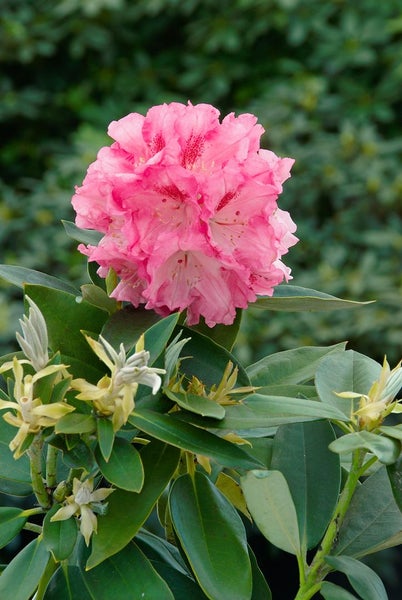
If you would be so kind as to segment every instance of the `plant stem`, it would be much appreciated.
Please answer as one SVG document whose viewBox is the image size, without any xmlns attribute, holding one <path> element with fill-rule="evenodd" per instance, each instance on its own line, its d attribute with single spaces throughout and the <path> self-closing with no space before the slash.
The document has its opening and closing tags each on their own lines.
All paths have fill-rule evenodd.
<svg viewBox="0 0 402 600">
<path fill-rule="evenodd" d="M 25 530 L 40 534 L 42 533 L 42 527 L 39 525 L 32 523 L 28 522 L 27 521 L 23 527 Z"/>
<path fill-rule="evenodd" d="M 58 451 L 58 449 L 48 444 L 47 448 L 46 463 L 46 483 L 48 488 L 55 488 L 57 484 L 57 477 L 56 466 Z"/>
<path fill-rule="evenodd" d="M 51 505 L 51 500 L 45 486 L 42 475 L 42 455 L 43 441 L 40 435 L 34 437 L 34 439 L 28 451 L 30 462 L 30 471 L 33 491 L 40 506 L 44 509 L 48 509 Z"/>
<path fill-rule="evenodd" d="M 361 475 L 361 469 L 365 454 L 365 451 L 359 449 L 354 452 L 350 471 L 340 496 L 333 516 L 331 520 L 317 552 L 310 566 L 306 579 L 301 584 L 295 600 L 310 600 L 321 587 L 322 582 L 327 574 L 331 571 L 331 567 L 325 563 L 325 557 L 329 555 L 335 543 L 342 523 L 350 504 L 352 498 Z"/>
</svg>

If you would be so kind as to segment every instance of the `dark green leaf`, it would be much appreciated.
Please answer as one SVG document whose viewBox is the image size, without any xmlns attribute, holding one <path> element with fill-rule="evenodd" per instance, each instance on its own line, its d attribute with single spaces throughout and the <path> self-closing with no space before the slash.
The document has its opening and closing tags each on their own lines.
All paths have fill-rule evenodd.
<svg viewBox="0 0 402 600">
<path fill-rule="evenodd" d="M 134 543 L 130 543 L 115 556 L 109 558 L 101 565 L 88 571 L 84 568 L 87 555 L 86 549 L 76 553 L 65 569 L 59 569 L 55 574 L 46 592 L 44 600 L 109 600 L 113 597 L 117 600 L 146 598 L 158 600 L 175 600 L 168 586 L 158 574 L 149 561 Z"/>
<path fill-rule="evenodd" d="M 39 539 L 35 539 L 23 548 L 13 559 L 2 573 L 0 577 L 0 596 L 1 600 L 29 600 L 34 592 L 47 565 L 50 555 L 43 542 Z"/>
<path fill-rule="evenodd" d="M 236 316 L 232 325 L 226 325 L 218 324 L 211 328 L 206 325 L 204 320 L 202 317 L 198 325 L 188 327 L 192 330 L 198 331 L 198 332 L 211 339 L 216 343 L 230 351 L 232 350 L 238 334 L 241 322 L 243 311 L 242 309 L 236 309 Z"/>
<path fill-rule="evenodd" d="M 171 446 L 152 441 L 141 452 L 141 459 L 143 464 L 145 476 L 144 485 L 140 494 L 117 489 L 108 497 L 108 510 L 107 514 L 98 519 L 98 534 L 92 539 L 92 552 L 88 560 L 87 567 L 91 569 L 126 546 L 135 535 L 148 517 L 155 503 L 166 487 L 177 467 L 180 453 L 177 449 Z"/>
<path fill-rule="evenodd" d="M 359 302 L 340 299 L 325 293 L 310 289 L 287 284 L 276 286 L 272 297 L 259 297 L 256 302 L 250 305 L 251 307 L 265 310 L 298 312 L 303 311 L 316 311 L 335 310 L 360 307 L 372 302 Z"/>
<path fill-rule="evenodd" d="M 31 482 L 29 460 L 26 455 L 21 456 L 18 460 L 15 460 L 11 451 L 8 446 L 10 441 L 14 438 L 18 430 L 4 421 L 2 417 L 2 411 L 0 411 L 0 492 L 7 494 L 18 496 L 29 496 L 32 492 L 32 487 Z"/>
<path fill-rule="evenodd" d="M 117 311 L 111 316 L 105 324 L 102 330 L 102 334 L 111 344 L 117 350 L 122 342 L 127 352 L 131 350 L 135 345 L 141 335 L 154 324 L 161 320 L 161 317 L 151 310 L 147 310 L 143 307 L 135 308 L 131 304 Z"/>
<path fill-rule="evenodd" d="M 53 276 L 34 270 L 19 266 L 9 265 L 4 265 L 0 265 L 0 277 L 11 283 L 20 287 L 24 287 L 27 284 L 32 284 L 51 289 L 58 290 L 77 296 L 79 295 L 79 290 L 70 284 Z"/>
<path fill-rule="evenodd" d="M 81 332 L 83 330 L 99 333 L 107 316 L 104 311 L 86 302 L 77 302 L 76 296 L 65 292 L 36 285 L 29 285 L 24 289 L 28 295 L 39 307 L 46 321 L 49 337 L 49 344 L 53 351 L 59 351 L 67 356 L 71 356 L 105 372 L 105 366 L 96 357 Z"/>
<path fill-rule="evenodd" d="M 0 506 L 0 548 L 1 548 L 8 544 L 22 529 L 27 519 L 23 514 L 22 510 L 16 507 L 10 507 Z"/>
<path fill-rule="evenodd" d="M 55 503 L 46 515 L 43 524 L 43 542 L 48 551 L 50 551 L 57 562 L 68 558 L 73 551 L 77 537 L 77 523 L 74 517 L 64 520 L 51 522 L 51 518 L 61 506 Z"/>
<path fill-rule="evenodd" d="M 334 551 L 335 554 L 345 554 L 358 558 L 402 543 L 402 515 L 394 499 L 385 467 L 382 467 L 365 480 L 363 484 L 357 488 L 355 492 L 339 533 L 337 544 Z"/>
<path fill-rule="evenodd" d="M 81 286 L 81 291 L 83 299 L 87 302 L 105 311 L 110 314 L 113 314 L 117 309 L 117 301 L 113 298 L 109 297 L 104 289 L 94 284 L 85 284 Z"/>
<path fill-rule="evenodd" d="M 98 442 L 100 451 L 105 461 L 108 461 L 111 454 L 115 438 L 115 433 L 113 429 L 113 425 L 111 420 L 107 418 L 98 418 L 97 422 Z"/>
<path fill-rule="evenodd" d="M 170 511 L 174 528 L 200 586 L 208 597 L 214 600 L 226 600 L 231 597 L 240 600 L 250 600 L 252 588 L 251 565 L 247 550 L 246 535 L 243 524 L 238 514 L 231 504 L 216 488 L 205 475 L 196 471 L 193 476 L 186 474 L 176 479 L 172 487 L 169 498 Z M 230 564 L 235 568 L 229 569 Z"/>
<path fill-rule="evenodd" d="M 389 600 L 383 584 L 380 578 L 371 568 L 352 557 L 346 556 L 330 557 L 326 557 L 326 561 L 330 566 L 346 575 L 355 591 L 361 596 L 362 600 Z"/>
<path fill-rule="evenodd" d="M 315 422 L 284 425 L 279 428 L 274 440 L 271 468 L 282 472 L 288 484 L 295 506 L 298 519 L 301 542 L 303 546 L 309 549 L 315 547 L 321 539 L 333 514 L 338 498 L 341 474 L 339 457 L 328 451 L 328 444 L 336 438 L 331 425 L 326 421 Z"/>
<path fill-rule="evenodd" d="M 139 452 L 130 443 L 123 439 L 116 437 L 108 461 L 105 460 L 98 446 L 95 451 L 95 456 L 100 469 L 105 478 L 112 484 L 121 489 L 133 492 L 140 492 L 144 482 L 144 474 L 142 462 Z"/>
<path fill-rule="evenodd" d="M 302 555 L 296 510 L 287 482 L 280 471 L 262 471 L 254 470 L 241 477 L 241 483 L 249 511 L 261 533 L 273 544 L 279 548 L 294 555 Z"/>
<path fill-rule="evenodd" d="M 255 468 L 261 465 L 236 445 L 198 427 L 180 421 L 169 416 L 145 409 L 136 409 L 129 418 L 129 422 L 142 431 L 160 440 L 177 447 L 194 453 L 203 455 L 215 460 L 222 465 L 247 469 Z"/>
<path fill-rule="evenodd" d="M 185 347 L 185 354 L 187 358 L 182 362 L 181 371 L 190 378 L 194 375 L 197 377 L 207 386 L 217 385 L 221 380 L 222 376 L 229 361 L 238 367 L 238 371 L 237 386 L 250 386 L 250 381 L 245 370 L 233 355 L 224 348 L 205 336 L 187 327 L 181 327 L 176 330 L 181 330 L 183 338 L 191 338 L 187 343 Z"/>
<path fill-rule="evenodd" d="M 402 513 L 402 457 L 400 456 L 396 462 L 387 466 L 387 470 L 391 486 L 392 491 L 395 501 L 399 508 Z"/>
<path fill-rule="evenodd" d="M 252 570 L 252 578 L 253 582 L 252 591 L 252 595 L 251 600 L 272 600 L 271 592 L 267 583 L 264 576 L 259 567 L 255 556 L 253 552 L 250 547 L 248 548 Z"/>
</svg>

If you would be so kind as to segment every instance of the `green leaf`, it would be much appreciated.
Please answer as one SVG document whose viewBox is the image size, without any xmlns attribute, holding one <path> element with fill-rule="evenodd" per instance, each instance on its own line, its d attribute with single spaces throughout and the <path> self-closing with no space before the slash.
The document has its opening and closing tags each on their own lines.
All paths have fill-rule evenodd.
<svg viewBox="0 0 402 600">
<path fill-rule="evenodd" d="M 324 581 L 321 587 L 320 592 L 325 600 L 358 600 L 357 597 L 352 594 L 346 590 L 333 583 Z"/>
<path fill-rule="evenodd" d="M 177 467 L 180 455 L 179 451 L 171 446 L 152 441 L 140 452 L 145 474 L 145 481 L 140 494 L 117 489 L 108 497 L 108 513 L 98 520 L 98 534 L 92 539 L 92 552 L 88 560 L 87 568 L 91 569 L 126 546 L 135 535 L 148 517 L 155 503 L 166 487 Z"/>
<path fill-rule="evenodd" d="M 289 311 L 294 312 L 335 310 L 360 307 L 372 303 L 372 301 L 364 302 L 359 302 L 340 299 L 328 294 L 311 289 L 301 287 L 287 284 L 276 286 L 272 297 L 259 297 L 256 302 L 250 305 L 253 308 L 277 311 Z"/>
<path fill-rule="evenodd" d="M 358 408 L 359 399 L 350 399 L 337 397 L 336 393 L 348 391 L 360 394 L 367 394 L 374 381 L 379 377 L 381 370 L 381 365 L 373 360 L 361 354 L 351 350 L 341 353 L 334 353 L 322 359 L 317 369 L 315 381 L 316 388 L 320 398 L 323 403 L 336 407 L 343 412 L 346 416 L 350 417 L 351 413 Z"/>
<path fill-rule="evenodd" d="M 46 515 L 43 524 L 43 542 L 48 551 L 52 553 L 55 561 L 60 561 L 68 558 L 74 549 L 77 537 L 77 523 L 75 518 L 70 518 L 65 520 L 52 522 L 50 519 L 57 511 L 61 506 L 58 504 L 54 504 Z"/>
<path fill-rule="evenodd" d="M 212 328 L 206 325 L 204 320 L 201 316 L 200 323 L 194 326 L 190 326 L 189 328 L 198 332 L 211 339 L 216 343 L 230 351 L 232 350 L 238 334 L 241 322 L 243 311 L 242 309 L 236 309 L 236 316 L 234 322 L 230 325 L 226 325 L 218 324 L 213 327 Z"/>
<path fill-rule="evenodd" d="M 218 419 L 222 419 L 225 414 L 225 410 L 223 406 L 216 402 L 208 398 L 187 393 L 173 392 L 167 388 L 166 388 L 163 393 L 171 400 L 176 403 L 182 408 L 200 415 L 204 417 L 209 417 Z"/>
<path fill-rule="evenodd" d="M 159 575 L 135 543 L 129 543 L 124 549 L 114 556 L 109 558 L 101 565 L 89 571 L 85 570 L 85 560 L 88 552 L 85 548 L 63 569 L 59 568 L 51 581 L 43 600 L 102 600 L 130 598 L 137 599 L 145 598 L 161 600 L 174 600 L 174 597 L 168 586 Z"/>
<path fill-rule="evenodd" d="M 150 410 L 137 408 L 129 418 L 129 422 L 142 431 L 162 441 L 187 451 L 206 456 L 225 466 L 250 469 L 261 466 L 258 461 L 250 456 L 236 445 L 200 428 L 173 418 Z"/>
<path fill-rule="evenodd" d="M 36 285 L 27 285 L 24 290 L 39 307 L 46 321 L 49 337 L 49 345 L 53 350 L 87 363 L 105 372 L 105 366 L 96 357 L 81 332 L 83 330 L 99 333 L 107 316 L 104 311 L 84 301 L 78 303 L 75 295 L 58 290 Z"/>
<path fill-rule="evenodd" d="M 57 423 L 55 427 L 55 434 L 74 434 L 91 433 L 95 431 L 96 427 L 96 421 L 94 417 L 90 414 L 85 414 L 74 412 L 66 415 L 60 419 Z"/>
<path fill-rule="evenodd" d="M 73 445 L 69 445 L 70 437 L 66 437 L 65 441 L 64 441 L 57 437 L 51 440 L 52 445 L 62 450 L 63 456 L 63 462 L 67 467 L 75 469 L 76 468 L 80 469 L 83 468 L 90 473 L 96 466 L 95 459 L 91 450 L 82 439 L 75 440 L 73 436 L 74 441 Z"/>
<path fill-rule="evenodd" d="M 399 508 L 402 513 L 402 457 L 400 456 L 396 462 L 387 466 L 387 471 L 392 491 L 395 501 Z"/>
<path fill-rule="evenodd" d="M 241 483 L 249 510 L 260 532 L 273 544 L 283 550 L 292 554 L 301 556 L 301 546 L 296 509 L 285 477 L 278 471 L 268 471 L 254 470 L 241 477 Z"/>
<path fill-rule="evenodd" d="M 78 227 L 72 222 L 66 220 L 62 220 L 63 225 L 66 233 L 70 238 L 81 243 L 97 246 L 99 242 L 102 238 L 103 234 L 97 231 L 88 229 L 82 229 Z"/>
<path fill-rule="evenodd" d="M 4 265 L 0 265 L 0 277 L 13 284 L 23 288 L 27 284 L 33 284 L 52 289 L 58 290 L 77 296 L 79 295 L 79 290 L 70 284 L 53 276 L 34 270 L 19 266 L 9 265 Z"/>
<path fill-rule="evenodd" d="M 252 595 L 251 600 L 272 600 L 272 597 L 270 589 L 266 581 L 264 576 L 259 567 L 255 556 L 250 547 L 248 548 L 252 570 L 252 579 L 253 583 L 252 590 Z"/>
<path fill-rule="evenodd" d="M 280 426 L 274 440 L 271 468 L 283 472 L 291 493 L 297 513 L 301 542 L 303 546 L 310 549 L 316 546 L 321 539 L 333 514 L 339 496 L 341 474 L 339 457 L 328 451 L 328 444 L 336 438 L 331 425 L 326 421 L 308 423 L 300 423 Z"/>
<path fill-rule="evenodd" d="M 264 358 L 247 368 L 248 375 L 255 386 L 268 386 L 282 384 L 302 384 L 312 380 L 314 377 L 320 360 L 325 356 L 334 352 L 339 353 L 345 349 L 345 342 L 327 347 L 305 347 L 279 352 Z"/>
<path fill-rule="evenodd" d="M 252 590 L 251 565 L 247 550 L 246 532 L 239 515 L 227 499 L 222 495 L 205 475 L 196 471 L 192 478 L 188 473 L 175 480 L 169 495 L 169 506 L 174 528 L 198 582 L 206 595 L 213 600 L 226 600 L 231 597 L 240 600 L 250 600 Z M 228 565 L 235 565 L 236 569 L 228 569 Z"/>
<path fill-rule="evenodd" d="M 112 314 L 102 329 L 102 334 L 116 350 L 122 342 L 127 352 L 133 348 L 141 335 L 154 324 L 161 320 L 161 317 L 151 310 L 147 310 L 143 307 L 135 308 L 130 304 Z"/>
<path fill-rule="evenodd" d="M 209 387 L 220 382 L 228 362 L 231 361 L 233 365 L 238 367 L 238 371 L 237 386 L 249 386 L 250 382 L 249 378 L 245 370 L 233 355 L 224 348 L 213 341 L 209 338 L 190 328 L 184 327 L 179 327 L 176 332 L 181 330 L 183 338 L 191 338 L 187 343 L 185 347 L 186 360 L 182 361 L 181 370 L 189 379 L 194 375 L 202 381 L 205 385 Z"/>
<path fill-rule="evenodd" d="M 334 557 L 332 556 L 325 559 L 330 566 L 345 574 L 355 591 L 361 596 L 362 600 L 389 600 L 383 584 L 380 578 L 371 568 L 352 557 L 348 556 L 340 556 Z"/>
<path fill-rule="evenodd" d="M 104 289 L 94 284 L 85 284 L 81 286 L 81 291 L 83 300 L 105 311 L 110 314 L 113 314 L 117 309 L 117 301 L 113 298 L 109 297 Z"/>
<path fill-rule="evenodd" d="M 140 492 L 144 482 L 144 470 L 139 452 L 127 441 L 117 436 L 114 441 L 113 447 L 108 461 L 105 460 L 98 446 L 95 451 L 95 457 L 102 473 L 109 482 L 121 489 L 133 492 Z"/>
<path fill-rule="evenodd" d="M 112 421 L 107 418 L 98 418 L 97 421 L 98 443 L 100 451 L 105 461 L 109 460 L 113 447 L 115 439 L 115 433 L 113 427 Z"/>
<path fill-rule="evenodd" d="M 29 600 L 34 592 L 47 565 L 50 555 L 43 542 L 39 538 L 34 540 L 24 547 L 13 559 L 7 566 L 0 576 L 0 598 L 3 600 Z"/>
<path fill-rule="evenodd" d="M 10 507 L 0 506 L 0 548 L 2 548 L 10 542 L 21 530 L 25 524 L 27 517 L 25 517 L 23 511 L 16 507 Z"/>
<path fill-rule="evenodd" d="M 142 528 L 135 537 L 135 542 L 149 559 L 154 563 L 158 561 L 162 561 L 175 570 L 179 571 L 185 575 L 190 577 L 191 573 L 188 567 L 184 561 L 177 547 L 172 544 L 165 539 L 158 536 L 143 528 Z"/>
<path fill-rule="evenodd" d="M 349 453 L 359 449 L 366 449 L 375 455 L 383 464 L 391 464 L 396 461 L 400 453 L 400 445 L 399 441 L 367 431 L 360 431 L 344 435 L 332 442 L 329 447 L 331 451 L 341 454 L 345 453 Z"/>
<path fill-rule="evenodd" d="M 15 496 L 29 496 L 32 492 L 29 460 L 26 455 L 21 456 L 18 460 L 15 460 L 12 453 L 9 448 L 9 442 L 13 439 L 17 432 L 16 428 L 6 423 L 2 417 L 2 412 L 0 412 L 0 492 Z"/>
<path fill-rule="evenodd" d="M 347 513 L 340 529 L 337 544 L 334 550 L 333 554 L 345 554 L 358 558 L 402 543 L 402 515 L 394 499 L 385 467 L 381 467 L 369 477 L 356 489 Z"/>
<path fill-rule="evenodd" d="M 145 348 L 150 354 L 149 365 L 152 365 L 162 353 L 165 349 L 173 333 L 179 318 L 179 313 L 174 313 L 157 322 L 147 329 L 144 336 L 144 342 Z"/>
</svg>

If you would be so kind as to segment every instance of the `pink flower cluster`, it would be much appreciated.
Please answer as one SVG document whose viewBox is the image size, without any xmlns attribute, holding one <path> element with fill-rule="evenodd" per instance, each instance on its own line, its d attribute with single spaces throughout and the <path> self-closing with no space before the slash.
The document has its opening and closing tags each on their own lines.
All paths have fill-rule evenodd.
<svg viewBox="0 0 402 600">
<path fill-rule="evenodd" d="M 129 301 L 135 306 L 141 304 L 163 315 L 187 309 L 187 323 L 196 324 L 202 314 L 208 326 L 233 323 L 236 307 L 244 308 L 259 295 L 272 295 L 274 286 L 290 278 L 290 270 L 279 260 L 297 240 L 293 233 L 296 227 L 289 215 L 277 207 L 277 199 L 294 161 L 289 158 L 279 158 L 271 151 L 260 149 L 260 138 L 264 130 L 252 114 L 236 116 L 232 113 L 219 122 L 219 111 L 211 105 L 171 103 L 153 107 L 143 116 L 134 112 L 110 124 L 108 132 L 115 142 L 99 151 L 96 161 L 90 165 L 82 186 L 77 188 L 73 200 L 77 227 L 97 230 L 105 234 L 97 246 L 79 246 L 80 251 L 100 265 L 99 274 L 104 278 L 111 266 L 121 280 L 112 294 L 116 299 Z"/>
</svg>

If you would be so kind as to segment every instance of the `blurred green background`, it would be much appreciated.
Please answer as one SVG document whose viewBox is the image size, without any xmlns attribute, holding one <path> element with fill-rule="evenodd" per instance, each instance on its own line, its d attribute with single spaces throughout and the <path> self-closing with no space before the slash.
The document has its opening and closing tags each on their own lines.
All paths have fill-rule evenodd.
<svg viewBox="0 0 402 600">
<path fill-rule="evenodd" d="M 349 346 L 381 361 L 385 353 L 392 364 L 402 355 L 402 120 L 402 6 L 400 0 L 361 0 L 357 2 L 339 0 L 1 0 L 0 82 L 1 178 L 0 189 L 0 262 L 19 264 L 78 282 L 85 280 L 85 261 L 65 235 L 60 219 L 73 219 L 70 200 L 75 184 L 80 184 L 99 147 L 110 142 L 105 133 L 109 122 L 131 112 L 145 112 L 151 105 L 172 101 L 213 103 L 224 113 L 254 112 L 267 131 L 262 144 L 280 155 L 296 158 L 292 179 L 287 182 L 279 204 L 297 221 L 300 242 L 284 260 L 293 268 L 293 283 L 355 300 L 377 299 L 377 304 L 358 310 L 326 313 L 266 313 L 246 311 L 238 353 L 247 362 L 274 351 L 309 344 L 326 344 L 349 339 Z M 21 291 L 0 282 L 0 353 L 8 352 L 14 344 L 14 332 L 22 310 Z"/>
</svg>

